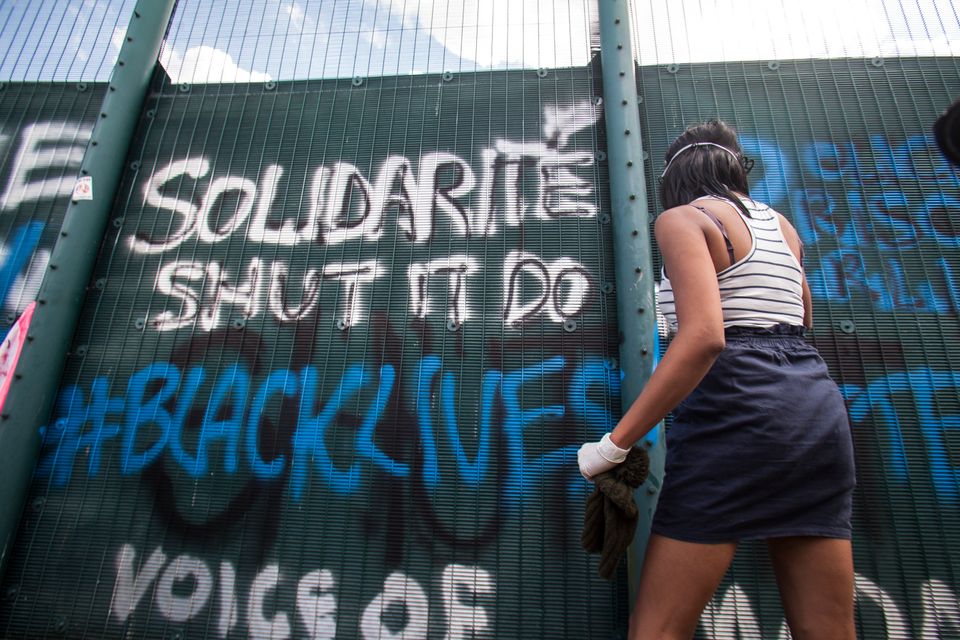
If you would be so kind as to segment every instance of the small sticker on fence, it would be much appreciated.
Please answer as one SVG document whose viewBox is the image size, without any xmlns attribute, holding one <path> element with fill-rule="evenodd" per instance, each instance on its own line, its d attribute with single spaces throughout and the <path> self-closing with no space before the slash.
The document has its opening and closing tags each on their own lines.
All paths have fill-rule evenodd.
<svg viewBox="0 0 960 640">
<path fill-rule="evenodd" d="M 72 199 L 75 200 L 93 200 L 92 189 L 92 176 L 83 176 L 77 179 L 74 189 Z"/>
</svg>

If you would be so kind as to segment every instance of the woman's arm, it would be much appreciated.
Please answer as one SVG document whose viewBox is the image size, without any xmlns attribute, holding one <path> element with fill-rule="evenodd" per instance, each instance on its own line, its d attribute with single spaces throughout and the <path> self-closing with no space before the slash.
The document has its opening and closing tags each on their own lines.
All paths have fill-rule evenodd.
<svg viewBox="0 0 960 640">
<path fill-rule="evenodd" d="M 657 220 L 655 227 L 656 240 L 674 291 L 678 331 L 644 388 L 612 432 L 611 440 L 620 447 L 629 448 L 659 422 L 696 387 L 706 374 L 725 345 L 722 313 L 715 267 L 704 234 L 703 224 L 710 221 L 692 207 L 679 207 L 663 213 Z"/>
<path fill-rule="evenodd" d="M 655 227 L 656 241 L 673 286 L 678 324 L 678 331 L 647 383 L 611 433 L 600 443 L 589 443 L 583 446 L 579 455 L 582 474 L 588 479 L 620 462 L 618 450 L 625 452 L 659 422 L 698 385 L 725 346 L 723 321 L 716 271 L 706 240 L 704 224 L 713 224 L 693 207 L 683 206 L 666 211 L 658 217 Z"/>
</svg>

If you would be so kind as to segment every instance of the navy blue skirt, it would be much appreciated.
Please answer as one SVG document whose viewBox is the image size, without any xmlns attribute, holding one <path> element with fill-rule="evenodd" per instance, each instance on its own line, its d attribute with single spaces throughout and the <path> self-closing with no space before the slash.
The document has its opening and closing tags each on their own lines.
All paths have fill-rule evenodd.
<svg viewBox="0 0 960 640">
<path fill-rule="evenodd" d="M 790 536 L 816 536 L 850 539 L 852 495 L 855 484 L 853 450 L 848 417 L 843 399 L 817 350 L 804 339 L 802 327 L 779 325 L 769 329 L 731 328 L 726 331 L 726 346 L 702 382 L 675 410 L 668 432 L 664 480 L 652 527 L 654 533 L 684 541 L 711 543 Z"/>
</svg>

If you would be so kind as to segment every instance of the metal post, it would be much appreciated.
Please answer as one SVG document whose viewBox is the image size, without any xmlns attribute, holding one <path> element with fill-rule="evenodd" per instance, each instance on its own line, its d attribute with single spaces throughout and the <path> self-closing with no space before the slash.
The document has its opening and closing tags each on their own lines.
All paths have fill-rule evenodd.
<svg viewBox="0 0 960 640">
<path fill-rule="evenodd" d="M 625 412 L 649 379 L 657 352 L 656 316 L 647 202 L 645 185 L 644 152 L 642 145 L 628 0 L 598 0 L 601 49 L 604 110 L 606 128 L 613 231 L 618 320 L 620 335 L 620 366 L 624 374 L 621 392 L 622 407 Z M 629 553 L 631 604 L 634 597 L 663 466 L 664 448 L 662 430 L 657 442 L 647 438 L 641 446 L 648 447 L 651 460 L 650 480 L 635 493 L 640 515 L 637 533 Z"/>
<path fill-rule="evenodd" d="M 0 418 L 0 576 L 6 567 L 41 446 L 40 428 L 50 418 L 68 350 L 71 343 L 123 170 L 126 157 L 176 0 L 137 0 L 99 115 L 81 164 L 80 177 L 92 180 L 92 200 L 71 200 L 38 294 L 37 305 Z"/>
</svg>

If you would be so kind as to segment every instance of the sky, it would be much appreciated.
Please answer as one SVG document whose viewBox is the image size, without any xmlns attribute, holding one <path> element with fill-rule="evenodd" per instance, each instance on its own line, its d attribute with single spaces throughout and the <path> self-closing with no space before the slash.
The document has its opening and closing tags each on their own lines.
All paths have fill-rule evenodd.
<svg viewBox="0 0 960 640">
<path fill-rule="evenodd" d="M 235 82 L 473 71 L 491 69 L 583 66 L 589 59 L 596 0 L 180 0 L 159 60 L 174 82 Z M 640 65 L 698 62 L 892 56 L 960 56 L 960 10 L 949 0 L 632 0 L 633 49 Z M 6 0 L 0 4 L 0 81 L 69 80 L 106 81 L 115 62 L 135 0 Z"/>
</svg>

